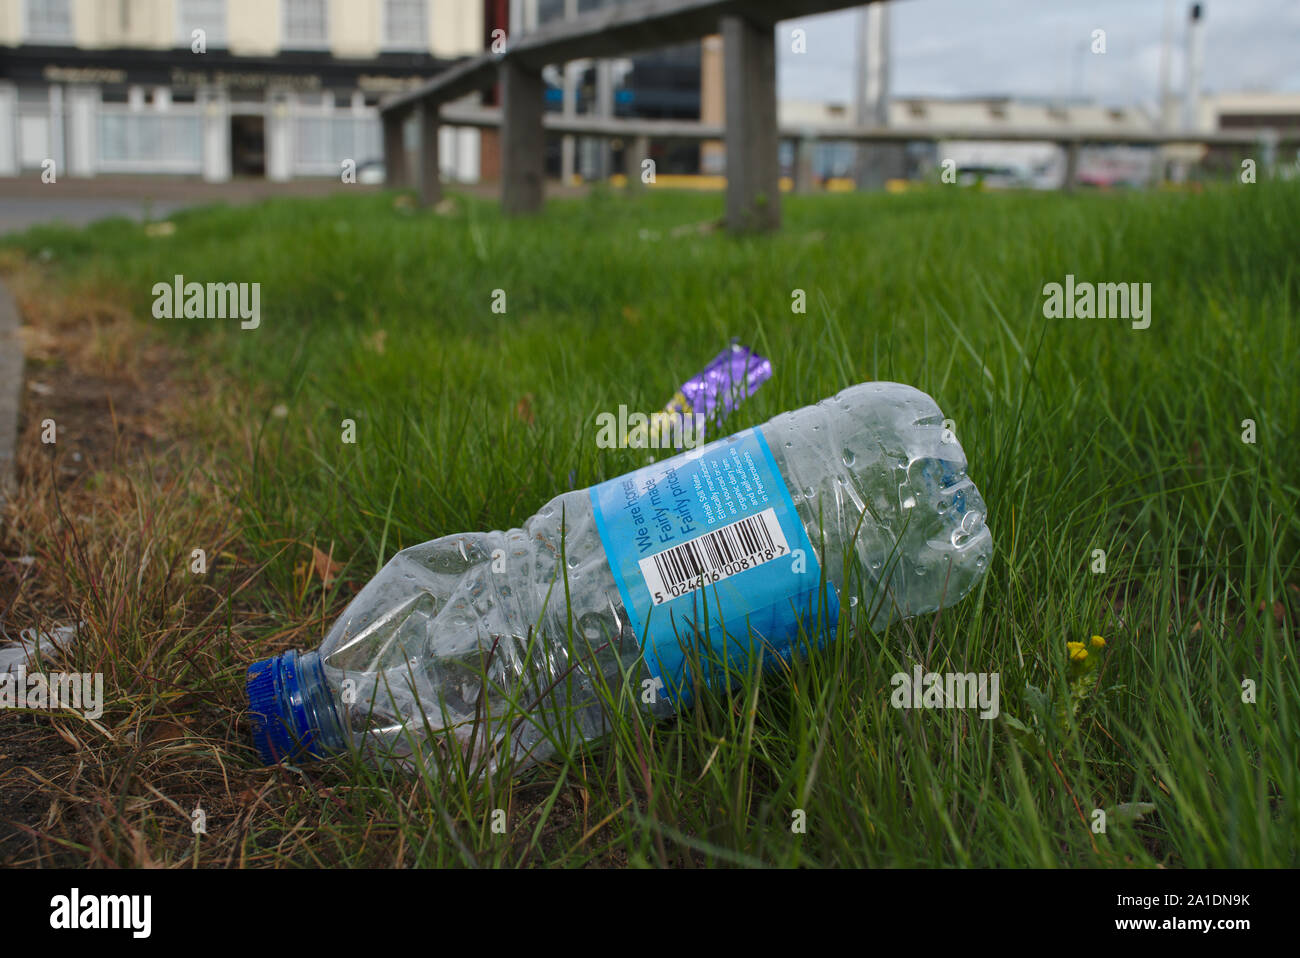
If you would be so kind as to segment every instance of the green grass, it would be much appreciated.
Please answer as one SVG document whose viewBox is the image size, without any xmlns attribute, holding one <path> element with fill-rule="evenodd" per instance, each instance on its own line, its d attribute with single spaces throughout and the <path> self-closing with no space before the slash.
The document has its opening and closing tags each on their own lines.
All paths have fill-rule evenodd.
<svg viewBox="0 0 1300 958">
<path fill-rule="evenodd" d="M 716 217 L 719 197 L 661 194 L 633 200 L 603 190 L 529 220 L 504 221 L 491 204 L 463 198 L 452 217 L 410 212 L 380 194 L 179 213 L 174 237 L 148 238 L 132 223 L 32 232 L 12 242 L 49 260 L 53 277 L 119 291 L 146 325 L 165 326 L 193 360 L 241 385 L 238 419 L 254 440 L 220 447 L 241 518 L 237 550 L 260 570 L 240 598 L 267 613 L 264 632 L 223 636 L 229 667 L 205 676 L 185 671 L 184 643 L 209 633 L 178 631 L 174 685 L 225 705 L 242 734 L 242 668 L 297 622 L 314 643 L 353 592 L 399 548 L 454 532 L 516 527 L 552 496 L 633 470 L 643 453 L 597 449 L 595 415 L 609 409 L 656 409 L 734 335 L 773 360 L 774 378 L 727 421 L 732 432 L 868 379 L 903 381 L 930 393 L 953 421 L 987 505 L 996 551 L 984 584 L 959 605 L 878 633 L 846 614 L 834 645 L 782 675 L 752 675 L 669 723 L 630 719 L 608 740 L 519 775 L 450 783 L 364 769 L 347 760 L 247 776 L 275 784 L 236 842 L 245 864 L 402 863 L 435 864 L 734 864 L 916 866 L 1294 866 L 1300 863 L 1300 670 L 1297 666 L 1300 425 L 1300 190 L 1262 183 L 1195 194 L 1001 195 L 938 189 L 911 195 L 787 197 L 780 235 L 748 238 L 670 229 Z M 1003 713 L 1031 722 L 1033 688 L 1068 697 L 1067 640 L 1107 639 L 1096 689 L 1061 726 L 1046 720 L 1041 747 L 1022 748 L 1004 720 L 980 721 L 972 712 L 892 709 L 890 675 L 912 668 L 1000 673 Z M 179 272 L 192 280 L 262 282 L 262 326 L 242 332 L 235 320 L 152 320 L 150 288 Z M 1042 287 L 1070 273 L 1080 281 L 1152 283 L 1151 328 L 1136 331 L 1123 319 L 1044 319 Z M 294 576 L 306 542 L 331 543 L 345 570 L 328 591 Z M 234 739 L 190 756 L 199 765 L 254 769 L 252 751 Z M 150 639 L 127 631 L 111 637 L 115 655 L 130 660 Z M 210 585 L 229 590 L 246 575 L 216 564 Z M 1143 821 L 1121 821 L 1118 804 L 1152 802 Z M 1093 809 L 1111 810 L 1105 835 L 1089 830 Z M 340 443 L 342 419 L 356 420 L 357 444 Z M 792 290 L 806 290 L 807 314 L 791 313 Z M 493 290 L 506 291 L 507 313 L 492 312 Z M 1106 550 L 1106 572 L 1091 572 L 1094 549 Z M 506 834 L 491 829 L 496 808 L 507 810 Z M 1257 442 L 1242 442 L 1243 419 L 1256 422 Z M 806 812 L 806 833 L 791 832 L 795 809 Z M 1256 683 L 1256 702 L 1242 702 L 1245 679 Z"/>
</svg>

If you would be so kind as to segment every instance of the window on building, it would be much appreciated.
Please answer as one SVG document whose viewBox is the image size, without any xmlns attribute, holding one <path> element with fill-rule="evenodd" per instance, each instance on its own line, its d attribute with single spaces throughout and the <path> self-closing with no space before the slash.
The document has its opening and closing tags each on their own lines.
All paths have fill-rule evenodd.
<svg viewBox="0 0 1300 958">
<path fill-rule="evenodd" d="M 203 30 L 207 48 L 225 47 L 227 43 L 226 0 L 176 0 L 175 18 L 176 30 L 176 42 L 178 46 L 190 47 L 193 42 L 195 30 Z"/>
<path fill-rule="evenodd" d="M 25 0 L 24 6 L 26 39 L 34 41 L 73 41 L 72 0 Z"/>
<path fill-rule="evenodd" d="M 384 46 L 390 48 L 415 49 L 428 49 L 427 6 L 425 0 L 384 0 L 384 25 L 383 30 Z"/>
<path fill-rule="evenodd" d="M 328 0 L 284 0 L 284 46 L 293 47 L 323 47 L 327 45 L 328 27 Z"/>
<path fill-rule="evenodd" d="M 545 25 L 554 21 L 564 19 L 566 6 L 566 0 L 538 0 L 537 20 L 539 25 Z"/>
</svg>

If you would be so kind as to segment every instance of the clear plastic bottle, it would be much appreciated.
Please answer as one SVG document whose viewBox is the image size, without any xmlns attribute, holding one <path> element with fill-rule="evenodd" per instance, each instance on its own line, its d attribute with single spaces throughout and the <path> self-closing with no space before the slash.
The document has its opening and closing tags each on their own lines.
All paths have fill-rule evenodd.
<svg viewBox="0 0 1300 958">
<path fill-rule="evenodd" d="M 652 674 L 635 623 L 659 613 L 627 608 L 627 578 L 637 573 L 606 552 L 629 552 L 632 542 L 612 532 L 613 514 L 598 522 L 597 494 L 585 489 L 556 496 L 516 530 L 448 535 L 398 552 L 349 604 L 316 652 L 287 654 L 254 664 L 247 673 L 255 742 L 268 764 L 292 755 L 324 756 L 356 745 L 377 759 L 432 772 L 438 752 L 458 744 L 470 766 L 489 769 L 507 757 L 524 766 L 576 741 L 602 737 L 618 717 L 607 714 L 596 687 L 603 685 L 642 708 Z M 868 381 L 814 405 L 776 416 L 765 425 L 647 467 L 679 478 L 701 460 L 721 461 L 727 445 L 754 431 L 775 466 L 803 532 L 785 526 L 790 546 L 806 532 L 814 569 L 822 568 L 832 601 L 845 594 L 845 569 L 851 569 L 849 605 L 865 600 L 874 626 L 955 604 L 979 582 L 993 553 L 982 497 L 966 474 L 966 458 L 933 398 L 907 385 Z M 671 714 L 682 699 L 662 694 L 647 705 L 656 716 Z M 748 571 L 723 579 L 737 591 L 761 575 Z M 768 548 L 753 560 L 782 571 Z"/>
</svg>

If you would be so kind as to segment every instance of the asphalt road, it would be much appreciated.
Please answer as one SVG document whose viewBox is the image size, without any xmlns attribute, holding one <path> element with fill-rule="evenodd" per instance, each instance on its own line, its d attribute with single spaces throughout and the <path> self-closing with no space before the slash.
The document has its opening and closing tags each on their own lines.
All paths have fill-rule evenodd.
<svg viewBox="0 0 1300 958">
<path fill-rule="evenodd" d="M 125 217 L 135 220 L 162 219 L 185 207 L 217 203 L 248 203 L 276 196 L 321 196 L 340 191 L 369 192 L 377 187 L 344 184 L 333 180 L 310 180 L 281 183 L 253 180 L 216 184 L 171 177 L 103 177 L 91 179 L 61 178 L 54 184 L 42 184 L 39 173 L 29 173 L 17 178 L 0 177 L 0 235 L 29 228 L 34 225 L 57 222 L 77 226 L 112 217 Z"/>
<path fill-rule="evenodd" d="M 299 180 L 276 184 L 263 179 L 237 180 L 226 183 L 207 183 L 194 179 L 161 176 L 121 177 L 99 177 L 91 179 L 60 178 L 55 184 L 42 184 L 38 171 L 17 177 L 0 177 L 0 235 L 25 230 L 34 225 L 57 222 L 79 227 L 108 217 L 125 217 L 138 221 L 164 219 L 180 208 L 218 203 L 237 204 L 284 196 L 324 196 L 345 191 L 353 194 L 380 191 L 384 186 L 345 184 L 333 179 Z M 493 199 L 499 197 L 499 183 L 457 183 L 448 185 L 451 191 Z M 587 195 L 588 186 L 546 183 L 547 198 L 569 198 Z"/>
</svg>

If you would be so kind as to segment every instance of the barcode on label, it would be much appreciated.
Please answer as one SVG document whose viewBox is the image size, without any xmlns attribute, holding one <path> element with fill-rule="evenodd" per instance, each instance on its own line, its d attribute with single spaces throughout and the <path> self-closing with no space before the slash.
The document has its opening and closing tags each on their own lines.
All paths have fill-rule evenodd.
<svg viewBox="0 0 1300 958">
<path fill-rule="evenodd" d="M 655 606 L 689 593 L 705 585 L 715 583 L 789 553 L 789 546 L 772 507 L 760 513 L 733 523 L 638 561 Z"/>
</svg>

